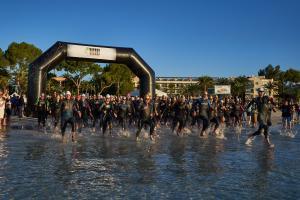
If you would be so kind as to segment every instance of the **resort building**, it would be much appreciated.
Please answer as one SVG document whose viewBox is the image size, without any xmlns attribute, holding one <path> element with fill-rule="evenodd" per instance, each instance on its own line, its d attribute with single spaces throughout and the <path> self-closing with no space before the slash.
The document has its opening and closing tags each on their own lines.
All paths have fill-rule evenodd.
<svg viewBox="0 0 300 200">
<path fill-rule="evenodd" d="M 250 97 L 251 98 L 259 96 L 257 90 L 262 87 L 263 88 L 265 89 L 265 94 L 272 96 L 273 96 L 277 94 L 275 88 L 270 90 L 268 89 L 267 85 L 272 84 L 274 84 L 274 80 L 272 79 L 268 79 L 264 77 L 266 76 L 250 76 L 249 78 L 248 76 L 249 83 L 246 89 L 246 96 Z"/>
<path fill-rule="evenodd" d="M 167 93 L 169 95 L 180 95 L 185 87 L 189 85 L 196 84 L 197 84 L 198 80 L 197 82 L 198 77 L 156 77 L 156 89 L 158 89 L 162 91 Z M 135 88 L 138 88 L 139 86 L 139 81 L 138 77 L 134 77 L 133 80 Z"/>
</svg>

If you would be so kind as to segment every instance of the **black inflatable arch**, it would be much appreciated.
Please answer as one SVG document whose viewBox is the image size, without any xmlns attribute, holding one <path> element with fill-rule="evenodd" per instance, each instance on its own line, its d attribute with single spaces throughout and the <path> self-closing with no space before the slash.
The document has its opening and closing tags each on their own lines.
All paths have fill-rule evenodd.
<svg viewBox="0 0 300 200">
<path fill-rule="evenodd" d="M 131 48 L 115 47 L 104 46 L 83 44 L 64 42 L 58 41 L 34 61 L 30 64 L 29 68 L 28 83 L 28 102 L 30 106 L 32 106 L 41 93 L 46 90 L 47 73 L 60 63 L 63 59 L 72 60 L 76 60 L 96 62 L 112 63 L 116 63 L 123 64 L 127 65 L 134 74 L 139 77 L 140 81 L 140 96 L 144 96 L 149 93 L 153 96 L 155 93 L 155 73 L 147 63 L 137 54 L 135 50 Z"/>
</svg>

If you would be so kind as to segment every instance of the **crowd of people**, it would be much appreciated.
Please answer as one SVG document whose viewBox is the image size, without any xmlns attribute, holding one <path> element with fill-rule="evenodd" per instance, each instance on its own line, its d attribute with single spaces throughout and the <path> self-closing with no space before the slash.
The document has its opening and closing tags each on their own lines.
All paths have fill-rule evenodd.
<svg viewBox="0 0 300 200">
<path fill-rule="evenodd" d="M 258 97 L 251 99 L 242 99 L 238 97 L 210 95 L 205 91 L 201 97 L 187 97 L 183 96 L 171 97 L 153 97 L 146 95 L 144 99 L 139 97 L 122 96 L 100 95 L 86 96 L 85 94 L 72 96 L 68 90 L 65 94 L 57 94 L 56 92 L 51 96 L 47 96 L 43 93 L 36 102 L 34 111 L 37 115 L 38 119 L 38 126 L 41 128 L 46 126 L 46 121 L 50 119 L 56 132 L 59 128 L 64 139 L 66 128 L 69 123 L 72 131 L 72 139 L 75 140 L 76 132 L 80 132 L 85 128 L 91 128 L 95 131 L 99 127 L 103 135 L 107 133 L 112 134 L 113 128 L 118 127 L 124 131 L 131 127 L 135 127 L 136 131 L 135 136 L 138 141 L 142 129 L 150 128 L 150 139 L 153 140 L 157 137 L 156 130 L 162 126 L 168 127 L 179 136 L 186 133 L 182 130 L 196 128 L 200 137 L 210 134 L 216 136 L 221 133 L 220 128 L 228 126 L 235 127 L 247 126 L 250 127 L 258 127 L 257 131 L 249 135 L 246 144 L 250 144 L 254 137 L 263 133 L 267 144 L 272 147 L 268 134 L 268 130 L 271 125 L 271 113 L 276 111 L 276 106 L 272 97 L 266 96 L 262 87 L 258 91 Z M 25 95 L 17 95 L 9 96 L 7 92 L 0 91 L 0 117 L 1 127 L 9 123 L 10 116 L 13 114 L 23 118 L 27 102 Z M 282 113 L 282 120 L 283 128 L 291 130 L 293 122 L 299 120 L 300 113 L 299 104 L 290 101 L 285 99 L 279 107 Z"/>
<path fill-rule="evenodd" d="M 25 94 L 20 94 L 14 93 L 10 95 L 8 90 L 0 90 L 0 130 L 6 126 L 9 125 L 10 119 L 12 115 L 18 116 L 20 118 L 24 117 L 25 115 L 27 104 L 27 98 Z"/>
</svg>

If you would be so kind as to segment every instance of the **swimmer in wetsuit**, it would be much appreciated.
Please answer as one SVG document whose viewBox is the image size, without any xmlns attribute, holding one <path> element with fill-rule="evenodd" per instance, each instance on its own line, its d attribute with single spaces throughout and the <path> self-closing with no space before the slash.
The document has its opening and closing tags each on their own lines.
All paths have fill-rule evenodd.
<svg viewBox="0 0 300 200">
<path fill-rule="evenodd" d="M 250 144 L 252 140 L 255 136 L 260 135 L 263 131 L 265 139 L 265 140 L 269 147 L 275 147 L 273 146 L 275 145 L 271 144 L 268 133 L 269 127 L 270 125 L 271 127 L 271 121 L 270 106 L 269 104 L 271 103 L 268 96 L 264 96 L 264 90 L 263 88 L 259 88 L 258 92 L 259 96 L 252 101 L 248 106 L 249 106 L 253 103 L 255 103 L 257 107 L 258 115 L 258 119 L 259 127 L 257 131 L 253 133 L 248 135 L 248 140 L 247 138 L 246 144 Z"/>
<path fill-rule="evenodd" d="M 154 140 L 154 130 L 155 126 L 154 115 L 154 107 L 152 103 L 151 104 L 151 99 L 149 95 L 147 95 L 145 99 L 144 103 L 141 104 L 139 108 L 140 116 L 139 114 L 140 118 L 138 125 L 138 130 L 136 133 L 136 140 L 139 140 L 139 136 L 142 129 L 145 125 L 149 125 L 150 127 L 150 139 L 153 140 Z"/>
</svg>

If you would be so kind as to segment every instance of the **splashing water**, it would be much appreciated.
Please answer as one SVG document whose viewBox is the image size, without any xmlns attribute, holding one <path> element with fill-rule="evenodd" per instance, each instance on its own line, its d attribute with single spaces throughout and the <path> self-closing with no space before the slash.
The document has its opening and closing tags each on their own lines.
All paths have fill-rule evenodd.
<svg viewBox="0 0 300 200">
<path fill-rule="evenodd" d="M 239 199 L 300 199 L 297 186 L 300 182 L 300 149 L 299 126 L 295 126 L 291 133 L 295 136 L 289 137 L 282 135 L 278 126 L 270 127 L 271 141 L 276 145 L 275 150 L 266 148 L 263 137 L 256 137 L 250 146 L 245 145 L 247 134 L 257 129 L 243 128 L 237 130 L 221 127 L 215 136 L 208 134 L 208 138 L 198 138 L 199 130 L 194 128 L 184 130 L 188 135 L 181 137 L 171 133 L 170 129 L 163 126 L 155 131 L 159 136 L 153 142 L 149 138 L 149 129 L 143 129 L 140 136 L 141 140 L 135 141 L 136 128 L 131 127 L 124 131 L 120 128 L 113 128 L 112 137 L 107 133 L 103 138 L 101 130 L 97 127 L 95 132 L 89 128 L 84 128 L 81 133 L 77 135 L 77 143 L 73 143 L 71 139 L 71 131 L 69 127 L 65 134 L 66 141 L 62 142 L 59 131 L 53 132 L 47 128 L 46 132 L 33 129 L 27 129 L 28 125 L 24 124 L 23 128 L 18 126 L 0 134 L 0 199 L 19 199 L 30 198 L 39 199 L 47 197 L 53 199 L 92 199 L 96 198 L 103 199 Z"/>
</svg>

